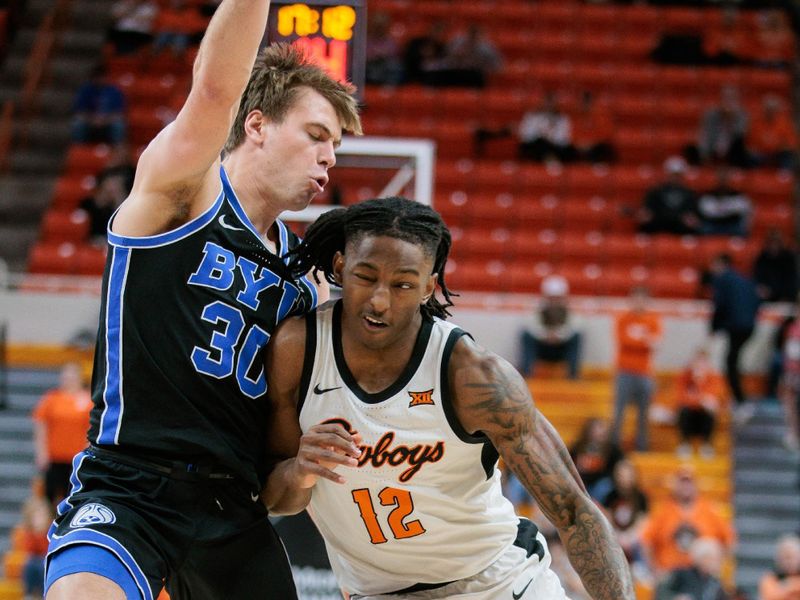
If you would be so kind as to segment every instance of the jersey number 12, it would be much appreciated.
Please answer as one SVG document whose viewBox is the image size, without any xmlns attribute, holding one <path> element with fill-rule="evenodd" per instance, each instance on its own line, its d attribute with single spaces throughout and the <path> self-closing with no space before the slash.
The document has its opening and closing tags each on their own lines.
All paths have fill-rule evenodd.
<svg viewBox="0 0 800 600">
<path fill-rule="evenodd" d="M 410 492 L 400 489 L 386 487 L 377 495 L 382 506 L 392 506 L 396 507 L 389 513 L 387 520 L 389 527 L 395 539 L 404 539 L 421 535 L 426 531 L 419 520 L 404 522 L 414 509 L 413 501 Z M 366 488 L 352 490 L 353 501 L 357 504 L 360 514 L 369 534 L 371 542 L 375 544 L 387 543 L 387 539 L 379 522 L 374 506 L 370 490 Z"/>
</svg>

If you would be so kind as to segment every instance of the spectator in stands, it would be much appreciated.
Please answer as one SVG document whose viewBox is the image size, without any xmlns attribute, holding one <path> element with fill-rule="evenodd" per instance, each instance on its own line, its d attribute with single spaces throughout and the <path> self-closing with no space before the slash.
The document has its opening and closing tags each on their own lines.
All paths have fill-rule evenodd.
<svg viewBox="0 0 800 600">
<path fill-rule="evenodd" d="M 28 554 L 22 569 L 22 577 L 24 600 L 40 600 L 44 594 L 44 563 L 48 547 L 47 533 L 55 515 L 52 505 L 44 498 L 40 496 L 31 496 L 23 505 L 21 522 L 23 550 Z"/>
<path fill-rule="evenodd" d="M 764 574 L 759 583 L 759 600 L 800 600 L 800 536 L 789 534 L 781 537 L 778 541 L 775 553 L 775 564 L 773 570 Z"/>
<path fill-rule="evenodd" d="M 697 212 L 697 194 L 683 182 L 687 166 L 682 158 L 674 156 L 667 159 L 664 164 L 665 180 L 647 191 L 643 201 L 643 205 L 637 214 L 638 230 L 644 233 L 659 233 L 692 234 L 697 233 L 701 224 Z"/>
<path fill-rule="evenodd" d="M 121 174 L 106 174 L 97 177 L 97 183 L 91 195 L 83 199 L 79 205 L 79 209 L 85 212 L 89 219 L 89 241 L 102 246 L 106 244 L 107 229 L 108 223 L 115 211 L 126 197 L 125 181 Z"/>
<path fill-rule="evenodd" d="M 687 147 L 686 153 L 689 161 L 693 164 L 716 164 L 721 163 L 739 167 L 749 167 L 749 156 L 745 146 L 745 139 L 748 129 L 749 119 L 747 111 L 743 108 L 740 102 L 738 89 L 730 85 L 722 87 L 720 102 L 717 106 L 710 108 L 703 116 L 698 134 L 697 145 Z"/>
<path fill-rule="evenodd" d="M 783 404 L 787 430 L 784 436 L 784 442 L 787 447 L 795 452 L 800 450 L 800 420 L 797 415 L 800 411 L 800 318 L 800 296 L 795 306 L 794 321 L 787 327 L 783 347 L 783 373 L 779 390 L 779 396 Z"/>
<path fill-rule="evenodd" d="M 615 466 L 624 456 L 618 445 L 611 439 L 608 421 L 601 418 L 589 418 L 584 423 L 578 438 L 570 449 L 570 453 L 583 483 L 592 498 L 601 503 L 605 500 L 612 488 L 612 476 Z"/>
<path fill-rule="evenodd" d="M 69 483 L 73 457 L 87 446 L 87 432 L 89 424 L 89 412 L 92 406 L 90 395 L 84 384 L 79 365 L 75 363 L 68 363 L 62 368 L 59 387 L 46 393 L 42 398 L 32 413 L 34 424 L 34 439 L 37 467 L 44 472 L 45 484 L 45 494 L 51 504 L 55 504 L 65 497 L 70 487 Z"/>
<path fill-rule="evenodd" d="M 541 286 L 542 297 L 532 326 L 521 333 L 522 357 L 521 372 L 527 377 L 532 376 L 537 361 L 554 362 L 566 362 L 570 379 L 579 378 L 580 362 L 581 336 L 576 318 L 570 309 L 568 301 L 569 285 L 564 277 L 557 275 L 550 275 L 543 280 Z"/>
<path fill-rule="evenodd" d="M 692 542 L 689 552 L 692 565 L 675 569 L 669 572 L 665 578 L 656 588 L 654 600 L 730 600 L 731 596 L 727 592 L 722 584 L 721 577 L 724 555 L 723 548 L 719 541 L 713 538 L 700 538 Z"/>
<path fill-rule="evenodd" d="M 689 551 L 694 541 L 699 538 L 713 538 L 721 544 L 725 552 L 731 552 L 735 537 L 731 523 L 722 513 L 717 504 L 699 492 L 694 469 L 690 464 L 679 466 L 671 480 L 671 495 L 653 509 L 642 530 L 641 539 L 642 545 L 656 579 L 660 579 L 670 571 L 684 567 L 691 567 L 692 561 Z"/>
<path fill-rule="evenodd" d="M 794 55 L 794 35 L 787 21 L 785 14 L 779 9 L 763 10 L 758 17 L 758 28 L 756 33 L 752 59 L 755 64 L 762 67 L 785 68 L 790 65 Z"/>
<path fill-rule="evenodd" d="M 722 9 L 722 19 L 719 27 L 714 27 L 704 35 L 703 49 L 708 63 L 723 66 L 728 66 L 740 64 L 746 61 L 751 53 L 749 48 L 750 42 L 750 37 L 742 24 L 738 8 L 734 6 L 727 6 Z"/>
<path fill-rule="evenodd" d="M 775 167 L 790 171 L 796 163 L 796 155 L 797 137 L 794 125 L 780 98 L 774 95 L 766 95 L 762 101 L 762 109 L 753 120 L 747 139 L 747 144 L 752 163 L 756 166 L 763 167 Z"/>
<path fill-rule="evenodd" d="M 445 56 L 446 46 L 445 38 L 446 24 L 441 21 L 434 21 L 425 34 L 411 39 L 406 46 L 404 56 L 404 69 L 406 81 L 410 83 L 428 83 L 436 71 L 441 68 L 441 64 Z"/>
<path fill-rule="evenodd" d="M 108 79 L 104 66 L 97 65 L 92 71 L 89 81 L 83 84 L 78 90 L 73 108 L 72 140 L 79 143 L 102 142 L 116 144 L 121 143 L 126 139 L 125 100 L 123 92 Z"/>
<path fill-rule="evenodd" d="M 753 333 L 761 300 L 757 292 L 755 284 L 752 280 L 734 271 L 731 255 L 724 253 L 717 256 L 712 262 L 710 269 L 713 298 L 713 311 L 710 330 L 714 333 L 722 332 L 728 339 L 728 348 L 726 358 L 726 375 L 730 389 L 737 405 L 735 418 L 741 424 L 750 419 L 755 411 L 755 403 L 746 400 L 741 384 L 739 368 L 739 354 Z"/>
<path fill-rule="evenodd" d="M 731 170 L 726 166 L 720 166 L 717 170 L 717 182 L 714 188 L 702 194 L 698 202 L 698 214 L 701 221 L 701 233 L 708 235 L 721 235 L 747 237 L 752 213 L 752 202 L 748 196 L 731 185 Z"/>
<path fill-rule="evenodd" d="M 131 54 L 152 42 L 154 38 L 154 26 L 158 11 L 158 4 L 153 0 L 118 0 L 112 5 L 111 12 L 113 23 L 108 32 L 108 39 L 114 46 L 116 54 L 121 55 Z"/>
<path fill-rule="evenodd" d="M 444 61 L 450 71 L 453 78 L 450 84 L 474 87 L 484 87 L 491 76 L 503 67 L 503 56 L 486 33 L 480 26 L 473 24 L 467 28 L 466 32 L 454 36 L 447 45 Z"/>
<path fill-rule="evenodd" d="M 785 244 L 783 237 L 778 230 L 770 230 L 767 235 L 763 246 L 754 262 L 752 271 L 760 296 L 767 302 L 792 302 L 796 299 L 799 287 L 797 257 L 795 252 Z"/>
<path fill-rule="evenodd" d="M 201 15 L 196 6 L 187 4 L 187 0 L 169 0 L 168 4 L 159 10 L 154 29 L 157 33 L 153 47 L 154 54 L 158 54 L 169 47 L 175 57 L 183 57 L 190 43 L 202 35 L 206 25 L 206 21 Z"/>
<path fill-rule="evenodd" d="M 704 459 L 715 456 L 711 441 L 716 419 L 724 392 L 724 383 L 720 375 L 714 369 L 706 349 L 698 349 L 678 378 L 676 395 L 678 413 L 677 420 L 681 441 L 677 449 L 678 455 L 688 459 L 692 453 L 692 442 L 699 438 L 701 442 L 700 454 Z"/>
<path fill-rule="evenodd" d="M 778 385 L 783 376 L 785 362 L 784 357 L 783 350 L 787 334 L 790 326 L 794 323 L 796 311 L 792 311 L 791 313 L 782 319 L 773 336 L 772 351 L 769 368 L 766 397 L 771 398 L 778 398 Z"/>
<path fill-rule="evenodd" d="M 612 439 L 619 445 L 625 409 L 629 402 L 633 402 L 637 409 L 636 449 L 643 452 L 649 449 L 648 432 L 648 417 L 651 400 L 655 386 L 653 377 L 651 356 L 662 336 L 662 325 L 660 316 L 649 310 L 649 291 L 643 286 L 637 286 L 632 291 L 630 309 L 618 317 L 616 323 L 617 353 L 617 370 L 615 381 L 614 417 L 612 429 Z"/>
<path fill-rule="evenodd" d="M 572 138 L 578 159 L 588 161 L 592 163 L 612 163 L 616 155 L 612 144 L 613 130 L 613 121 L 610 113 L 604 104 L 596 102 L 592 92 L 586 90 L 581 93 L 580 107 L 573 121 Z"/>
<path fill-rule="evenodd" d="M 448 86 L 485 87 L 490 76 L 495 73 L 502 67 L 503 59 L 501 54 L 484 30 L 479 25 L 471 24 L 465 32 L 455 35 L 448 43 L 438 72 L 433 72 L 426 83 L 433 85 Z"/>
<path fill-rule="evenodd" d="M 642 561 L 640 535 L 647 516 L 649 503 L 647 497 L 638 485 L 636 467 L 628 459 L 622 459 L 615 465 L 612 477 L 612 489 L 602 502 L 616 533 L 619 542 L 630 564 L 638 564 Z"/>
<path fill-rule="evenodd" d="M 125 196 L 129 194 L 132 188 L 136 169 L 135 164 L 132 159 L 129 146 L 125 143 L 114 145 L 111 149 L 108 158 L 104 167 L 96 176 L 98 180 L 102 179 L 109 176 L 118 176 L 122 178 Z"/>
<path fill-rule="evenodd" d="M 568 162 L 574 160 L 576 151 L 572 143 L 572 125 L 570 117 L 559 108 L 556 92 L 551 92 L 546 93 L 542 104 L 538 109 L 528 111 L 524 114 L 518 127 L 519 149 L 519 158 L 537 161 L 549 161 Z"/>
<path fill-rule="evenodd" d="M 401 58 L 401 49 L 390 33 L 391 19 L 387 12 L 375 12 L 370 15 L 367 32 L 366 49 L 366 61 L 365 78 L 367 83 L 381 85 L 398 85 L 403 79 L 403 66 Z"/>
</svg>

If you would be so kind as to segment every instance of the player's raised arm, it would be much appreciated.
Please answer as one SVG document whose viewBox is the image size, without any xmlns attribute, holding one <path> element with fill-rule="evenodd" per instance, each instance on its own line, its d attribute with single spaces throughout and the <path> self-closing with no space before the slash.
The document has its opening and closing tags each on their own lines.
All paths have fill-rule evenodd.
<svg viewBox="0 0 800 600">
<path fill-rule="evenodd" d="M 351 434 L 338 424 L 317 424 L 303 435 L 298 420 L 299 404 L 306 338 L 304 317 L 285 319 L 270 341 L 266 355 L 266 370 L 268 382 L 268 393 L 271 406 L 267 431 L 267 455 L 274 464 L 261 495 L 262 500 L 272 514 L 295 514 L 304 509 L 310 500 L 312 487 L 320 477 L 341 483 L 345 480 L 333 470 L 338 465 L 356 466 L 357 462 L 359 436 Z"/>
<path fill-rule="evenodd" d="M 564 445 L 545 417 L 536 409 L 525 382 L 513 367 L 501 358 L 483 349 L 465 336 L 457 343 L 450 362 L 449 375 L 457 414 L 463 427 L 470 433 L 481 432 L 487 435 L 506 463 L 533 496 L 549 520 L 556 526 L 572 565 L 580 576 L 586 589 L 595 600 L 634 600 L 634 592 L 628 564 L 608 522 L 580 484 L 574 466 Z"/>
<path fill-rule="evenodd" d="M 215 167 L 229 134 L 241 96 L 247 84 L 266 26 L 270 0 L 223 0 L 210 22 L 202 42 L 194 65 L 192 87 L 187 99 L 175 120 L 159 133 L 143 153 L 138 165 L 133 191 L 115 219 L 113 228 L 116 233 L 135 236 L 151 235 L 162 232 L 195 216 L 213 202 L 220 186 Z"/>
</svg>

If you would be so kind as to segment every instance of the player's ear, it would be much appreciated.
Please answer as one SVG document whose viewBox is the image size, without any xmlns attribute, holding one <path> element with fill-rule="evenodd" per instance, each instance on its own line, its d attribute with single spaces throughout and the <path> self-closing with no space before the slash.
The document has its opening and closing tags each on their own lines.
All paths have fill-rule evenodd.
<svg viewBox="0 0 800 600">
<path fill-rule="evenodd" d="M 244 128 L 245 136 L 259 143 L 263 142 L 266 135 L 266 128 L 267 122 L 262 112 L 256 109 L 252 111 L 245 117 Z"/>
<path fill-rule="evenodd" d="M 427 280 L 423 297 L 421 305 L 427 303 L 434 293 L 436 284 L 438 277 L 438 273 L 433 273 Z"/>
<path fill-rule="evenodd" d="M 337 251 L 333 258 L 333 264 L 332 266 L 334 279 L 339 286 L 343 285 L 342 284 L 342 276 L 344 268 L 345 262 L 344 255 L 341 251 Z"/>
</svg>

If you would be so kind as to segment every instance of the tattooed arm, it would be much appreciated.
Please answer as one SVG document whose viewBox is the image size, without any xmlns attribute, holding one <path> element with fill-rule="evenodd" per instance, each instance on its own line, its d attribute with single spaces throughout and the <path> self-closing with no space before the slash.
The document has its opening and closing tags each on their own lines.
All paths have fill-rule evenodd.
<svg viewBox="0 0 800 600">
<path fill-rule="evenodd" d="M 567 450 L 552 426 L 536 408 L 524 381 L 514 368 L 503 359 L 479 346 L 464 335 L 455 347 L 449 367 L 449 376 L 455 409 L 462 426 L 470 433 L 483 432 L 495 446 L 505 462 L 536 500 L 546 517 L 556 526 L 570 560 L 587 590 L 595 600 L 634 600 L 634 592 L 628 564 L 607 520 L 585 491 Z"/>
</svg>

